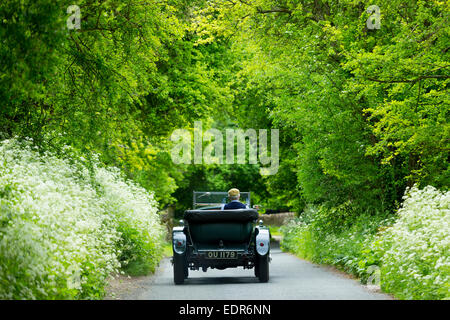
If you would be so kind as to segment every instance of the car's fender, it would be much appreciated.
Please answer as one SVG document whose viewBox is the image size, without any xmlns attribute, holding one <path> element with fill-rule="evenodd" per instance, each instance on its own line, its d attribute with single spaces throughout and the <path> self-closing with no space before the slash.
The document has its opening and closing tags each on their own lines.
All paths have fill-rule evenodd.
<svg viewBox="0 0 450 320">
<path fill-rule="evenodd" d="M 186 249 L 186 236 L 183 231 L 183 227 L 177 227 L 173 228 L 172 236 L 173 244 L 173 251 L 178 254 L 182 254 L 185 253 Z"/>
<path fill-rule="evenodd" d="M 269 251 L 270 247 L 270 233 L 269 229 L 263 228 L 258 228 L 258 232 L 256 236 L 255 242 L 256 248 L 258 255 L 262 256 L 266 255 Z"/>
</svg>

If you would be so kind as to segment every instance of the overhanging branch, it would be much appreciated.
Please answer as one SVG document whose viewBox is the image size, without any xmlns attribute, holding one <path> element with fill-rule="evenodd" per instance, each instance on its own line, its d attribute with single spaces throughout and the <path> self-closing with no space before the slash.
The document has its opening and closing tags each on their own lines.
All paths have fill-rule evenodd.
<svg viewBox="0 0 450 320">
<path fill-rule="evenodd" d="M 263 10 L 259 8 L 257 9 L 257 13 L 263 14 L 272 13 L 283 13 L 292 14 L 292 10 L 285 8 L 274 8 L 267 10 Z"/>
<path fill-rule="evenodd" d="M 450 76 L 446 75 L 424 75 L 414 79 L 410 79 L 390 80 L 383 80 L 367 77 L 365 78 L 368 80 L 381 83 L 414 83 L 424 79 L 446 79 L 450 78 Z"/>
</svg>

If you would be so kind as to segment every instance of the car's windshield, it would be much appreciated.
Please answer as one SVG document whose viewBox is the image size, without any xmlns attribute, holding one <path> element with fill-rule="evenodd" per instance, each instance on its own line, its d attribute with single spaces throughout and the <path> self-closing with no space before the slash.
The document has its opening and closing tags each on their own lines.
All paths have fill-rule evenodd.
<svg viewBox="0 0 450 320">
<path fill-rule="evenodd" d="M 198 191 L 194 191 L 193 196 L 193 209 L 199 209 L 209 207 L 213 207 L 220 206 L 225 203 L 229 202 L 228 197 L 228 192 Z M 240 200 L 241 202 L 247 204 L 250 208 L 250 192 L 241 192 L 240 195 L 241 195 Z"/>
</svg>

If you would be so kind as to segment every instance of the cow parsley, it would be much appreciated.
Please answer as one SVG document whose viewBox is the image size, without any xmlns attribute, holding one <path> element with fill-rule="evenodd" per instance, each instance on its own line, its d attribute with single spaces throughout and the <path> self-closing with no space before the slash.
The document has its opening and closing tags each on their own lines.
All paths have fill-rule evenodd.
<svg viewBox="0 0 450 320">
<path fill-rule="evenodd" d="M 107 278 L 129 263 L 138 260 L 146 261 L 152 267 L 157 263 L 160 256 L 163 233 L 153 195 L 123 178 L 118 169 L 102 168 L 97 161 L 90 172 L 80 161 L 59 158 L 48 152 L 41 154 L 32 146 L 31 141 L 20 143 L 13 139 L 0 142 L 0 299 L 47 299 L 102 298 Z"/>
<path fill-rule="evenodd" d="M 382 265 L 382 286 L 386 291 L 395 293 L 399 298 L 408 299 L 439 299 L 450 298 L 450 192 L 442 192 L 428 185 L 421 191 L 416 186 L 406 191 L 402 208 L 398 212 L 398 218 L 393 226 L 384 231 L 381 235 L 379 244 L 384 252 L 381 259 Z"/>
</svg>

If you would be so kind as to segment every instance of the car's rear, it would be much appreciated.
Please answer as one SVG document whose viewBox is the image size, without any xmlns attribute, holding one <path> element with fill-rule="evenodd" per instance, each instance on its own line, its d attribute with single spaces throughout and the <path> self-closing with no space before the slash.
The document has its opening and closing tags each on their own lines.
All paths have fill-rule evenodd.
<svg viewBox="0 0 450 320">
<path fill-rule="evenodd" d="M 189 261 L 189 266 L 195 269 L 203 268 L 201 269 L 214 268 L 221 269 L 241 266 L 245 268 L 253 268 L 254 245 L 252 246 L 252 237 L 254 229 L 254 223 L 258 216 L 254 210 L 224 211 L 210 211 L 206 212 L 198 210 L 185 212 L 185 222 L 187 220 L 190 239 L 192 244 Z"/>
<path fill-rule="evenodd" d="M 257 211 L 252 209 L 238 209 L 236 210 L 189 210 L 185 212 L 183 234 L 179 233 L 181 229 L 174 230 L 174 273 L 175 283 L 182 283 L 187 276 L 188 269 L 205 271 L 209 268 L 221 269 L 239 267 L 250 269 L 255 267 L 255 274 L 264 282 L 268 280 L 268 265 L 266 275 L 260 276 L 259 270 L 266 270 L 265 266 L 261 268 L 261 256 L 268 261 L 270 235 L 267 228 L 259 226 L 255 228 L 255 223 L 258 217 Z M 185 236 L 185 247 L 184 251 L 177 249 L 177 243 L 182 243 Z"/>
</svg>

